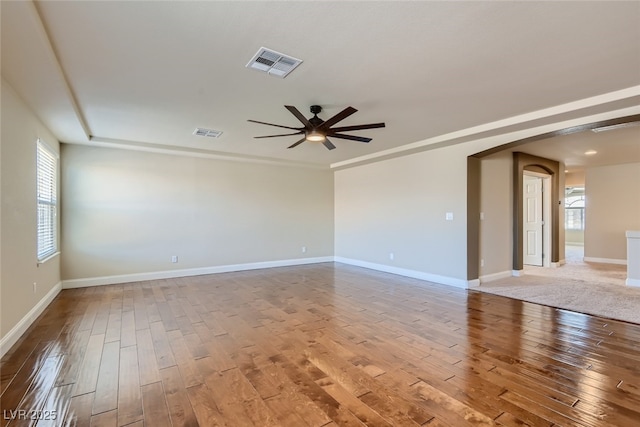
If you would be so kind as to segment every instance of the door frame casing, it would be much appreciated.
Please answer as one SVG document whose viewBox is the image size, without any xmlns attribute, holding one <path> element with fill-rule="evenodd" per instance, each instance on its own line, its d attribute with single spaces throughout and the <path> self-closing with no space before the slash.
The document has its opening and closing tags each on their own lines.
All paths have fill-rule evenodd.
<svg viewBox="0 0 640 427">
<path fill-rule="evenodd" d="M 550 267 L 551 265 L 549 254 L 551 251 L 551 226 L 553 222 L 551 215 L 551 211 L 550 207 L 552 206 L 551 197 L 551 174 L 537 172 L 525 169 L 523 175 L 533 176 L 541 179 L 542 199 L 542 204 L 541 215 L 543 223 L 542 230 L 542 267 Z M 523 207 L 523 222 L 524 220 L 524 205 Z M 524 233 L 523 235 L 523 245 L 524 243 Z"/>
<path fill-rule="evenodd" d="M 513 152 L 513 159 L 513 201 L 513 267 L 514 274 L 518 275 L 523 269 L 523 177 L 525 170 L 546 174 L 550 176 L 550 199 L 551 203 L 550 210 L 550 252 L 549 263 L 559 263 L 559 213 L 561 200 L 559 194 L 560 163 L 557 161 L 520 152 Z"/>
</svg>

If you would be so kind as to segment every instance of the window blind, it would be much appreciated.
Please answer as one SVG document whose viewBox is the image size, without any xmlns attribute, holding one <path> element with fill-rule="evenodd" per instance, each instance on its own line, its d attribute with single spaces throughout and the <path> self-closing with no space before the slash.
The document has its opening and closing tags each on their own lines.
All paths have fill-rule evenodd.
<svg viewBox="0 0 640 427">
<path fill-rule="evenodd" d="M 39 262 L 57 252 L 57 156 L 38 138 L 37 145 L 37 255 Z"/>
</svg>

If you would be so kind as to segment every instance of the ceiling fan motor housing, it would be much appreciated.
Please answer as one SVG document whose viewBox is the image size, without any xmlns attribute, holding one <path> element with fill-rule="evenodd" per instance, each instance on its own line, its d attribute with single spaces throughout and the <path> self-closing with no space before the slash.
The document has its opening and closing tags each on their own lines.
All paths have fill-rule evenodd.
<svg viewBox="0 0 640 427">
<path fill-rule="evenodd" d="M 314 128 L 314 129 L 321 125 L 321 124 L 325 121 L 316 116 L 313 117 L 309 119 L 309 121 Z"/>
<path fill-rule="evenodd" d="M 322 107 L 318 105 L 312 105 L 310 108 L 311 113 L 315 116 L 309 119 L 309 122 L 313 127 L 315 129 L 317 128 L 325 121 L 316 116 L 316 115 L 322 111 Z"/>
</svg>

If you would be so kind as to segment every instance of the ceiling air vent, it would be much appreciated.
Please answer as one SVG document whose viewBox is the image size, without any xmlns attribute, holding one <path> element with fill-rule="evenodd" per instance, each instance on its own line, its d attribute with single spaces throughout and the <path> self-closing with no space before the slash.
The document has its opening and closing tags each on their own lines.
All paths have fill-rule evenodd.
<svg viewBox="0 0 640 427">
<path fill-rule="evenodd" d="M 300 64 L 302 60 L 294 58 L 272 50 L 262 47 L 258 51 L 245 67 L 250 68 L 278 77 L 284 78 Z"/>
<path fill-rule="evenodd" d="M 202 128 L 196 128 L 193 134 L 197 136 L 200 136 L 214 138 L 218 138 L 223 132 L 221 131 Z"/>
</svg>

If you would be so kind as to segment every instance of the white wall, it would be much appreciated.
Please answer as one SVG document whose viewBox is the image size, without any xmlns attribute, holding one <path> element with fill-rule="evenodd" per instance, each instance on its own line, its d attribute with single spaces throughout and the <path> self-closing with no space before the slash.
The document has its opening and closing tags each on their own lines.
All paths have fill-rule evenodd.
<svg viewBox="0 0 640 427">
<path fill-rule="evenodd" d="M 247 163 L 63 144 L 62 150 L 63 256 L 62 275 L 65 282 L 74 280 L 252 263 L 333 256 L 333 175 L 331 171 Z M 178 264 L 170 262 L 173 255 L 178 255 Z M 300 250 L 304 245 L 308 249 L 305 254 Z"/>
<path fill-rule="evenodd" d="M 57 152 L 58 142 L 20 98 L 9 84 L 2 78 L 1 89 L 2 120 L 1 129 L 1 169 L 1 214 L 0 303 L 0 336 L 3 340 L 2 351 L 7 350 L 6 346 L 9 333 L 13 330 L 16 339 L 23 331 L 15 330 L 28 326 L 30 314 L 36 315 L 38 307 L 44 308 L 43 301 L 47 295 L 52 296 L 60 280 L 60 258 L 56 257 L 37 267 L 36 149 L 36 142 L 39 137 Z M 34 281 L 37 285 L 35 293 L 33 289 Z"/>
<path fill-rule="evenodd" d="M 420 153 L 338 171 L 335 175 L 335 199 L 336 257 L 432 275 L 452 283 L 466 281 L 466 185 L 468 147 L 458 145 Z M 453 212 L 454 221 L 445 221 L 445 212 Z M 389 253 L 394 253 L 394 260 L 390 260 Z"/>
<path fill-rule="evenodd" d="M 640 163 L 632 163 L 619 165 L 590 168 L 586 170 L 585 183 L 586 198 L 584 243 L 585 247 L 585 259 L 594 261 L 598 260 L 621 261 L 626 260 L 626 245 L 625 230 L 640 230 Z"/>
</svg>

